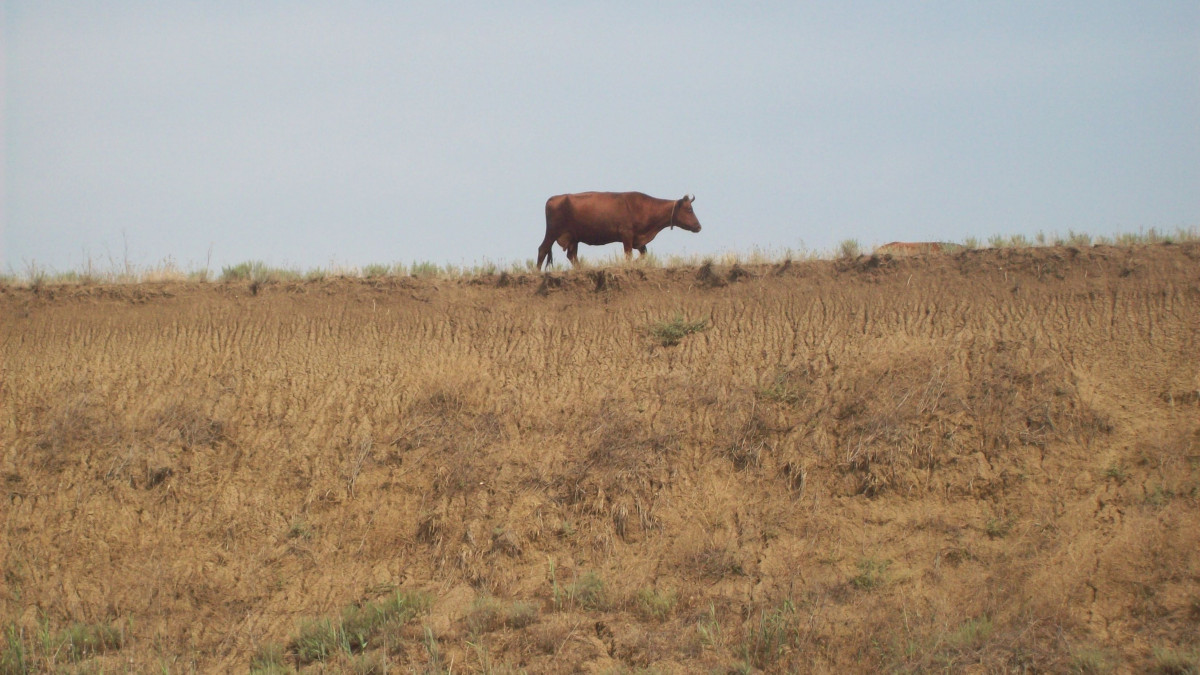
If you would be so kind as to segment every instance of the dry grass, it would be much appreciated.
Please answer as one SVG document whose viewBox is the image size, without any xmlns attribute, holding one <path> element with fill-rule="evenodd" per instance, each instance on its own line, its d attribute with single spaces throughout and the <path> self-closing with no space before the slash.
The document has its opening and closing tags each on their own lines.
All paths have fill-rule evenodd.
<svg viewBox="0 0 1200 675">
<path fill-rule="evenodd" d="M 925 671 L 1185 672 L 1196 664 L 1200 550 L 1200 244 L 1120 247 L 968 250 L 953 254 L 754 262 L 719 258 L 684 268 L 638 263 L 537 275 L 515 268 L 459 277 L 418 265 L 371 270 L 365 277 L 261 278 L 202 285 L 183 280 L 141 285 L 75 284 L 0 287 L 0 476 L 4 490 L 0 544 L 0 672 L 87 671 L 449 671 L 496 672 Z"/>
<path fill-rule="evenodd" d="M 377 281 L 405 279 L 478 279 L 536 273 L 535 260 L 493 261 L 489 259 L 470 265 L 439 264 L 431 261 L 372 263 L 360 266 L 337 264 L 303 270 L 296 267 L 273 266 L 256 259 L 222 267 L 219 274 L 212 269 L 210 252 L 203 268 L 194 262 L 185 268 L 170 257 L 156 264 L 141 265 L 111 258 L 102 263 L 89 258 L 76 269 L 58 271 L 32 261 L 22 269 L 0 273 L 0 285 L 30 288 L 107 284 L 176 283 L 250 283 L 253 287 L 297 281 L 322 281 L 328 278 L 358 278 Z M 866 249 L 854 238 L 843 240 L 829 252 L 805 248 L 754 248 L 748 251 L 725 251 L 715 255 L 673 255 L 663 259 L 652 253 L 629 260 L 618 250 L 580 258 L 582 270 L 636 269 L 640 270 L 698 268 L 698 278 L 714 287 L 743 278 L 750 267 L 787 266 L 799 261 L 857 258 L 865 253 L 906 255 L 877 246 Z M 1096 236 L 1071 230 L 1066 234 L 1038 232 L 1031 237 L 1022 234 L 989 236 L 985 247 L 977 237 L 967 237 L 962 243 L 940 242 L 929 250 L 914 249 L 925 254 L 951 254 L 983 248 L 1120 247 L 1185 244 L 1200 241 L 1200 228 L 1193 226 L 1167 231 L 1155 229 Z M 710 275 L 713 264 L 727 269 L 728 280 Z M 569 268 L 563 263 L 550 263 L 549 271 L 561 272 Z"/>
</svg>

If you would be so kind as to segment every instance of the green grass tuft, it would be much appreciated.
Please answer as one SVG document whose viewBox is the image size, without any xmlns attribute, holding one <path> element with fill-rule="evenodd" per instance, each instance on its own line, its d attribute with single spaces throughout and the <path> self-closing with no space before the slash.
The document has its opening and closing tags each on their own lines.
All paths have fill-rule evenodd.
<svg viewBox="0 0 1200 675">
<path fill-rule="evenodd" d="M 59 640 L 63 649 L 72 661 L 79 661 L 94 655 L 121 648 L 124 643 L 124 637 L 118 628 L 110 624 L 92 624 L 76 623 L 71 625 L 60 634 Z"/>
<path fill-rule="evenodd" d="M 695 321 L 689 321 L 681 314 L 677 314 L 670 320 L 654 322 L 647 327 L 647 331 L 652 338 L 662 346 L 673 346 L 678 344 L 690 334 L 706 330 L 708 326 L 707 320 L 702 319 Z"/>
<path fill-rule="evenodd" d="M 871 590 L 885 585 L 888 580 L 887 571 L 891 564 L 891 560 L 880 560 L 873 558 L 864 558 L 858 562 L 859 574 L 851 578 L 851 584 L 857 588 L 864 590 Z"/>
<path fill-rule="evenodd" d="M 797 613 L 791 601 L 786 600 L 778 606 L 769 610 L 761 610 L 757 622 L 751 625 L 740 648 L 741 654 L 745 663 L 757 669 L 766 670 L 782 656 L 788 648 L 795 645 L 798 641 L 799 634 L 797 628 L 799 623 Z"/>
<path fill-rule="evenodd" d="M 664 621 L 672 614 L 677 603 L 677 595 L 674 589 L 667 589 L 662 591 L 655 589 L 644 589 L 638 592 L 636 599 L 637 612 L 645 618 L 657 621 Z"/>
<path fill-rule="evenodd" d="M 418 591 L 398 591 L 393 595 L 378 601 L 347 607 L 337 621 L 325 618 L 306 621 L 301 626 L 296 637 L 292 640 L 291 647 L 300 663 L 323 662 L 337 652 L 356 653 L 372 647 L 387 633 L 429 610 L 432 601 L 428 594 Z"/>
</svg>

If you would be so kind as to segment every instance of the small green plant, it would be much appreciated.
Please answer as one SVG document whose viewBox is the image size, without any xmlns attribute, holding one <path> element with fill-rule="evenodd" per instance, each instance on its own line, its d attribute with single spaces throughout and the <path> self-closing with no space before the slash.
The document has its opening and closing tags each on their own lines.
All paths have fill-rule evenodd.
<svg viewBox="0 0 1200 675">
<path fill-rule="evenodd" d="M 409 272 L 411 276 L 421 278 L 428 278 L 438 276 L 442 271 L 440 267 L 435 263 L 427 261 L 416 262 L 414 261 L 410 267 Z"/>
<path fill-rule="evenodd" d="M 609 601 L 605 583 L 595 572 L 589 571 L 572 583 L 566 590 L 568 599 L 575 604 L 587 610 L 602 610 L 607 609 Z"/>
<path fill-rule="evenodd" d="M 991 518 L 985 523 L 985 532 L 990 539 L 1002 538 L 1008 535 L 1012 529 L 1013 523 L 1011 519 Z"/>
<path fill-rule="evenodd" d="M 484 262 L 473 266 L 468 274 L 471 276 L 492 276 L 500 272 L 500 268 L 496 263 L 485 259 Z"/>
<path fill-rule="evenodd" d="M 439 642 L 429 626 L 424 626 L 424 638 L 422 642 L 428 656 L 429 661 L 426 672 L 435 673 L 441 673 L 446 672 L 442 664 L 442 660 Z"/>
<path fill-rule="evenodd" d="M 563 609 L 563 604 L 565 600 L 565 594 L 561 586 L 557 583 L 556 564 L 553 559 L 549 559 L 548 564 L 549 568 L 548 572 L 550 577 L 552 598 L 553 605 L 555 610 L 559 610 Z"/>
<path fill-rule="evenodd" d="M 337 651 L 353 653 L 366 649 L 391 628 L 396 628 L 428 610 L 431 604 L 430 595 L 419 591 L 397 591 L 392 595 L 382 600 L 345 608 L 338 620 L 322 619 L 309 620 L 303 623 L 291 644 L 300 664 L 324 661 Z"/>
<path fill-rule="evenodd" d="M 293 642 L 293 648 L 300 664 L 305 664 L 317 661 L 323 661 L 335 652 L 342 644 L 340 629 L 329 618 L 306 621 L 301 624 L 298 634 Z"/>
<path fill-rule="evenodd" d="M 644 618 L 662 621 L 669 617 L 675 608 L 677 601 L 677 595 L 674 589 L 667 589 L 662 591 L 655 589 L 644 589 L 638 592 L 636 599 L 636 606 L 638 611 Z"/>
<path fill-rule="evenodd" d="M 973 250 L 980 248 L 980 242 L 977 237 L 971 236 L 973 237 L 968 237 L 964 240 L 963 245 L 964 249 Z"/>
<path fill-rule="evenodd" d="M 532 604 L 525 602 L 514 602 L 508 603 L 493 597 L 484 596 L 476 600 L 466 619 L 467 626 L 472 634 L 479 634 L 494 631 L 504 627 L 521 628 L 531 624 L 537 619 L 537 608 Z"/>
<path fill-rule="evenodd" d="M 0 674 L 7 675 L 11 674 L 15 675 L 31 672 L 33 668 L 26 651 L 22 632 L 14 622 L 9 624 L 5 630 L 5 639 L 2 652 L 0 652 Z"/>
<path fill-rule="evenodd" d="M 399 626 L 418 616 L 428 612 L 432 604 L 431 596 L 423 591 L 397 591 L 382 600 L 369 603 L 356 608 L 349 608 L 343 612 L 343 625 L 352 627 L 357 634 L 368 636 L 376 635 L 390 626 Z M 367 644 L 364 638 L 363 645 Z"/>
<path fill-rule="evenodd" d="M 572 538 L 576 533 L 576 529 L 572 521 L 568 520 L 564 520 L 560 522 L 558 529 L 558 535 L 563 538 L 566 539 Z"/>
<path fill-rule="evenodd" d="M 523 628 L 532 624 L 537 620 L 538 614 L 538 606 L 533 603 L 518 601 L 510 604 L 506 612 L 505 619 L 505 625 L 509 627 L 518 629 Z"/>
<path fill-rule="evenodd" d="M 116 627 L 110 624 L 92 624 L 76 623 L 63 630 L 59 637 L 60 646 L 72 661 L 79 661 L 90 656 L 122 648 L 124 640 L 121 631 Z"/>
<path fill-rule="evenodd" d="M 752 624 L 740 649 L 743 660 L 754 668 L 766 670 L 782 655 L 787 647 L 795 645 L 798 640 L 798 621 L 796 609 L 790 600 L 786 600 L 778 606 L 770 610 L 761 610 L 756 624 Z"/>
<path fill-rule="evenodd" d="M 268 267 L 263 261 L 247 261 L 231 266 L 223 267 L 220 282 L 233 282 L 248 281 L 254 283 L 263 283 L 299 280 L 302 275 L 297 271 L 281 268 Z"/>
<path fill-rule="evenodd" d="M 1092 242 L 1092 236 L 1086 233 L 1078 233 L 1072 230 L 1068 230 L 1066 241 L 1068 245 L 1079 248 L 1083 248 L 1091 246 Z"/>
<path fill-rule="evenodd" d="M 1119 484 L 1123 484 L 1128 479 L 1129 475 L 1128 471 L 1122 466 L 1118 464 L 1114 464 L 1107 468 L 1104 474 L 1106 478 L 1116 480 Z"/>
<path fill-rule="evenodd" d="M 755 392 L 760 399 L 790 405 L 799 404 L 803 399 L 800 391 L 793 385 L 791 373 L 782 368 L 778 368 L 770 380 Z"/>
<path fill-rule="evenodd" d="M 1161 484 L 1157 484 L 1151 490 L 1147 491 L 1144 498 L 1146 504 L 1156 508 L 1161 508 L 1165 506 L 1175 497 L 1175 493 L 1169 488 Z"/>
<path fill-rule="evenodd" d="M 1105 675 L 1114 669 L 1114 660 L 1111 654 L 1106 650 L 1090 647 L 1084 647 L 1073 651 L 1070 662 L 1070 672 L 1082 675 Z"/>
<path fill-rule="evenodd" d="M 297 517 L 290 523 L 287 535 L 288 539 L 297 539 L 308 540 L 312 538 L 313 534 L 312 528 L 304 518 Z"/>
<path fill-rule="evenodd" d="M 283 645 L 274 642 L 262 644 L 250 660 L 250 671 L 252 675 L 279 675 L 290 672 L 290 668 L 286 665 L 286 654 Z"/>
<path fill-rule="evenodd" d="M 869 590 L 880 587 L 888 582 L 887 571 L 891 564 L 890 560 L 880 560 L 873 558 L 864 558 L 857 563 L 859 574 L 851 578 L 851 584 L 857 588 L 864 590 Z"/>
<path fill-rule="evenodd" d="M 712 648 L 718 648 L 723 642 L 723 630 L 716 614 L 715 604 L 711 603 L 708 610 L 697 622 L 696 627 L 699 639 L 702 646 Z"/>
<path fill-rule="evenodd" d="M 362 269 L 362 277 L 368 279 L 378 278 L 387 276 L 392 273 L 392 268 L 390 265 L 382 264 L 369 264 Z"/>
<path fill-rule="evenodd" d="M 840 257 L 846 259 L 853 259 L 858 257 L 861 253 L 861 247 L 857 239 L 844 239 L 839 245 L 838 252 Z"/>
<path fill-rule="evenodd" d="M 655 269 L 662 268 L 664 265 L 662 259 L 652 252 L 648 252 L 643 255 L 641 254 L 637 255 L 634 261 L 638 266 Z"/>
<path fill-rule="evenodd" d="M 990 618 L 985 615 L 967 620 L 947 636 L 946 642 L 950 647 L 958 649 L 975 649 L 982 645 L 991 635 L 993 628 Z"/>
<path fill-rule="evenodd" d="M 1153 666 L 1150 672 L 1163 675 L 1200 675 L 1200 648 L 1193 648 L 1186 651 L 1169 647 L 1154 647 L 1152 650 Z"/>
<path fill-rule="evenodd" d="M 676 314 L 671 320 L 652 323 L 648 326 L 647 331 L 652 338 L 663 347 L 677 345 L 687 336 L 707 329 L 707 321 L 703 319 L 695 321 L 689 321 L 681 314 Z"/>
<path fill-rule="evenodd" d="M 243 281 L 247 281 L 251 280 L 256 269 L 260 269 L 266 266 L 260 261 L 247 261 L 231 266 L 223 267 L 220 279 L 222 282 Z"/>
</svg>

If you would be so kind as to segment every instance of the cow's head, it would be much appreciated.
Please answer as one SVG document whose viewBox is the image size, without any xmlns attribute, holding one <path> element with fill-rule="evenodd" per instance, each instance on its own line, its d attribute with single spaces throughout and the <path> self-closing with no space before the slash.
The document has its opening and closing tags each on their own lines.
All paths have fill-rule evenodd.
<svg viewBox="0 0 1200 675">
<path fill-rule="evenodd" d="M 698 232 L 702 229 L 693 209 L 692 204 L 696 197 L 688 195 L 676 201 L 673 207 L 673 217 L 671 223 L 691 232 Z"/>
</svg>

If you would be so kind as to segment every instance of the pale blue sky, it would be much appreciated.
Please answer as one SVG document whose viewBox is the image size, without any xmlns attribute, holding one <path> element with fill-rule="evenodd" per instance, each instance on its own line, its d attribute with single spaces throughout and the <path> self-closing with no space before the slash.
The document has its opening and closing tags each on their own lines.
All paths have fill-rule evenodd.
<svg viewBox="0 0 1200 675">
<path fill-rule="evenodd" d="M 670 199 L 694 192 L 702 233 L 664 232 L 649 248 L 660 255 L 801 247 L 828 249 L 850 237 L 868 246 L 894 240 L 944 240 L 1073 230 L 1096 234 L 1200 226 L 1200 2 L 942 2 L 572 3 L 203 2 L 37 1 L 3 3 L 3 267 L 19 273 L 32 261 L 58 271 L 123 259 L 149 266 L 170 257 L 183 266 L 221 266 L 252 259 L 301 267 L 423 260 L 455 264 L 532 259 L 544 233 L 544 201 L 553 194 L 587 190 L 638 190 Z M 611 255 L 614 247 L 580 249 L 584 258 Z"/>
</svg>

